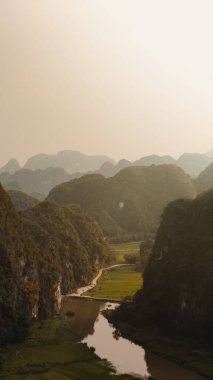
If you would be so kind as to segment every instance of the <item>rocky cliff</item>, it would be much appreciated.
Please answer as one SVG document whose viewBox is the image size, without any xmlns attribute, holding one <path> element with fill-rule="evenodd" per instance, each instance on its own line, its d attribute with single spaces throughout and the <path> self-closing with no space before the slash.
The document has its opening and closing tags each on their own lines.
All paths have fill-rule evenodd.
<svg viewBox="0 0 213 380">
<path fill-rule="evenodd" d="M 213 318 L 213 296 L 212 292 L 213 280 L 213 192 L 212 190 L 199 196 L 194 200 L 179 200 L 168 205 L 164 212 L 162 222 L 160 226 L 150 260 L 144 274 L 144 285 L 143 290 L 138 292 L 135 297 L 134 303 L 128 308 L 124 307 L 120 316 L 128 319 L 129 323 L 138 326 L 146 324 L 169 328 L 192 335 L 199 336 L 205 336 L 211 338 L 213 334 L 212 322 Z"/>
<path fill-rule="evenodd" d="M 0 185 L 0 321 L 1 325 L 0 334 L 0 345 L 21 340 L 26 334 L 29 321 L 33 318 L 45 318 L 53 316 L 58 310 L 60 306 L 60 293 L 72 292 L 77 287 L 88 283 L 93 277 L 95 273 L 107 258 L 108 250 L 102 233 L 95 221 L 83 213 L 79 207 L 73 206 L 62 207 L 50 202 L 44 202 L 19 214 L 17 213 L 9 196 Z"/>
<path fill-rule="evenodd" d="M 25 336 L 27 325 L 27 320 L 37 313 L 39 294 L 38 268 L 37 261 L 37 247 L 33 239 L 26 226 L 16 211 L 7 193 L 6 193 L 0 185 L 0 322 L 1 326 L 0 333 L 0 345 L 12 341 L 17 341 Z"/>
<path fill-rule="evenodd" d="M 79 207 L 73 206 L 62 207 L 52 202 L 44 202 L 31 209 L 24 211 L 22 215 L 37 245 L 39 253 L 39 272 L 41 292 L 41 296 L 40 301 L 42 306 L 39 308 L 41 317 L 51 316 L 57 307 L 55 297 L 55 293 L 59 287 L 61 290 L 62 294 L 71 293 L 78 287 L 89 283 L 94 274 L 107 258 L 107 250 L 101 230 L 93 220 L 82 212 Z"/>
</svg>

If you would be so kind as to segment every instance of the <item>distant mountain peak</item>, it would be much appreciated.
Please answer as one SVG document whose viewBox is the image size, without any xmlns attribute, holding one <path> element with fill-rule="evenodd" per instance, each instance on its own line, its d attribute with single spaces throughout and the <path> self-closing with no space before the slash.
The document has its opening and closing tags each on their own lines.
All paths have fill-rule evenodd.
<svg viewBox="0 0 213 380">
<path fill-rule="evenodd" d="M 10 159 L 1 169 L 0 167 L 0 173 L 9 172 L 7 173 L 13 174 L 20 169 L 20 166 L 17 160 L 13 158 L 14 159 Z"/>
<path fill-rule="evenodd" d="M 206 154 L 206 156 L 213 158 L 213 149 L 209 150 Z"/>
<path fill-rule="evenodd" d="M 87 155 L 77 151 L 67 150 L 63 150 L 65 151 L 60 151 L 56 154 L 51 155 L 45 154 L 38 154 L 28 159 L 24 167 L 32 170 L 41 169 L 47 169 L 48 167 L 59 168 L 59 167 L 65 170 L 70 174 L 77 172 L 85 173 L 89 171 L 94 171 L 99 169 L 104 162 L 108 161 L 114 164 L 116 162 L 111 158 L 104 155 Z"/>
</svg>

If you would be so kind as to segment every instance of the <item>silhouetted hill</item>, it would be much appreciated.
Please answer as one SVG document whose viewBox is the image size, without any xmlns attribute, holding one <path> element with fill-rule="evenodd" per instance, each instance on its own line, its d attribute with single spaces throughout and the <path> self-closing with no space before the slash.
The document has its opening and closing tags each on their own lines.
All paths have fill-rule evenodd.
<svg viewBox="0 0 213 380">
<path fill-rule="evenodd" d="M 213 156 L 209 153 L 209 156 L 202 154 L 195 153 L 195 154 L 188 153 L 184 153 L 181 157 L 176 160 L 170 156 L 163 156 L 153 155 L 142 157 L 138 160 L 131 162 L 126 160 L 122 160 L 116 165 L 107 162 L 103 164 L 101 168 L 97 172 L 104 175 L 104 176 L 109 177 L 113 176 L 117 173 L 123 168 L 133 166 L 146 166 L 168 164 L 174 164 L 182 168 L 185 172 L 193 177 L 197 177 L 213 160 Z"/>
<path fill-rule="evenodd" d="M 173 157 L 169 156 L 162 156 L 154 155 L 151 155 L 143 157 L 138 160 L 137 160 L 132 164 L 139 166 L 139 165 L 142 166 L 159 165 L 166 164 L 176 164 L 176 160 Z"/>
<path fill-rule="evenodd" d="M 8 161 L 4 166 L 0 168 L 0 173 L 9 172 L 7 173 L 13 174 L 18 170 L 20 169 L 20 166 L 17 160 L 13 159 L 12 159 Z"/>
<path fill-rule="evenodd" d="M 12 190 L 8 191 L 8 192 L 13 203 L 17 211 L 23 211 L 27 209 L 31 208 L 37 205 L 39 202 L 38 200 L 20 191 Z"/>
<path fill-rule="evenodd" d="M 209 157 L 204 154 L 192 153 L 184 153 L 177 161 L 177 165 L 181 167 L 184 171 L 192 176 L 196 177 L 197 176 L 213 161 L 213 158 Z"/>
<path fill-rule="evenodd" d="M 111 177 L 115 175 L 117 171 L 117 166 L 112 164 L 111 162 L 104 162 L 100 168 L 101 169 L 99 169 L 95 172 L 101 174 L 106 178 Z"/>
<path fill-rule="evenodd" d="M 6 175 L 8 177 L 5 177 L 5 173 L 2 174 L 0 174 L 0 178 L 1 178 L 0 180 L 5 190 L 10 191 L 22 191 L 22 189 L 20 185 L 17 181 L 12 181 L 12 180 L 8 182 L 4 182 L 4 178 L 9 178 L 10 174 L 9 176 L 7 172 Z"/>
<path fill-rule="evenodd" d="M 201 172 L 199 176 L 194 180 L 194 184 L 198 194 L 199 193 L 209 190 L 213 188 L 213 163 L 212 163 L 202 172 Z"/>
<path fill-rule="evenodd" d="M 213 335 L 212 321 L 213 315 L 213 296 L 212 292 L 213 282 L 213 190 L 198 196 L 195 200 L 178 200 L 168 205 L 164 212 L 162 222 L 160 226 L 150 260 L 144 274 L 144 281 L 143 290 L 137 293 L 133 305 L 126 309 L 122 308 L 122 314 L 119 310 L 119 318 L 125 318 L 130 324 L 139 326 L 145 323 L 161 326 L 165 328 L 172 328 L 194 336 L 200 336 L 204 335 L 211 339 Z"/>
<path fill-rule="evenodd" d="M 84 173 L 85 172 L 98 170 L 102 164 L 107 161 L 114 163 L 114 160 L 106 156 L 102 155 L 97 155 L 89 156 L 79 152 L 75 151 L 68 150 L 66 151 L 61 151 L 55 155 L 39 154 L 32 157 L 28 159 L 24 167 L 24 168 L 33 170 L 40 169 L 44 170 L 50 167 L 57 168 L 62 168 L 69 173 L 80 172 Z"/>
<path fill-rule="evenodd" d="M 160 166 L 138 167 L 130 167 L 122 170 L 113 177 L 107 178 L 97 174 L 84 176 L 78 179 L 65 183 L 54 188 L 49 194 L 48 199 L 53 200 L 63 205 L 71 203 L 77 203 L 88 213 L 97 220 L 106 235 L 114 240 L 141 238 L 147 237 L 147 235 L 154 234 L 159 224 L 160 217 L 164 207 L 171 201 L 181 197 L 187 197 L 191 198 L 195 196 L 195 191 L 190 179 L 181 168 L 171 165 L 162 165 Z"/>
<path fill-rule="evenodd" d="M 56 185 L 69 180 L 70 176 L 64 169 L 58 168 L 49 168 L 44 170 L 36 170 L 22 169 L 18 171 L 12 175 L 8 173 L 4 173 L 0 174 L 0 181 L 6 190 L 20 190 L 27 194 L 32 196 L 40 200 L 44 199 L 52 188 Z"/>
<path fill-rule="evenodd" d="M 130 161 L 123 159 L 118 162 L 118 163 L 113 165 L 111 162 L 106 162 L 101 166 L 99 170 L 96 171 L 96 173 L 102 174 L 102 175 L 106 177 L 106 178 L 111 177 L 118 173 L 121 170 L 130 166 L 132 166 L 132 164 Z"/>
</svg>

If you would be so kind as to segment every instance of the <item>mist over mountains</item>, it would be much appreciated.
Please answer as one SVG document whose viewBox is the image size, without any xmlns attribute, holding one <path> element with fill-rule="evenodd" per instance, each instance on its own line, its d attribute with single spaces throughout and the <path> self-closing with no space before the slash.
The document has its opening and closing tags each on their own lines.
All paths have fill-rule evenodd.
<svg viewBox="0 0 213 380">
<path fill-rule="evenodd" d="M 85 173 L 98 170 L 102 174 L 106 171 L 106 176 L 112 176 L 122 169 L 128 166 L 143 166 L 167 164 L 175 164 L 181 167 L 188 175 L 196 176 L 210 164 L 213 160 L 213 150 L 208 151 L 206 154 L 194 153 L 183 153 L 177 160 L 171 156 L 167 155 L 160 156 L 155 154 L 142 157 L 140 159 L 133 161 L 126 160 L 125 158 L 117 162 L 112 158 L 105 155 L 87 155 L 77 151 L 65 150 L 66 151 L 61 151 L 54 155 L 42 154 L 38 154 L 29 158 L 24 165 L 22 169 L 37 170 L 44 170 L 50 167 L 55 168 L 62 168 L 70 174 L 81 173 Z M 13 174 L 22 168 L 16 159 L 10 159 L 5 165 L 0 168 L 0 173 L 8 172 L 8 173 Z"/>
<path fill-rule="evenodd" d="M 213 153 L 209 152 L 209 155 L 196 153 L 185 153 L 178 158 L 177 160 L 170 156 L 164 156 L 152 155 L 141 158 L 135 161 L 131 162 L 125 159 L 121 160 L 115 165 L 109 162 L 104 163 L 98 171 L 99 173 L 104 175 L 108 177 L 112 176 L 119 172 L 122 169 L 129 166 L 148 166 L 153 165 L 172 164 L 176 165 L 180 167 L 188 174 L 193 177 L 197 177 L 213 160 Z"/>
<path fill-rule="evenodd" d="M 155 235 L 163 208 L 170 202 L 181 197 L 188 198 L 193 198 L 196 193 L 189 176 L 180 168 L 175 165 L 152 165 L 147 167 L 141 166 L 129 167 L 122 170 L 113 177 L 107 178 L 99 174 L 86 175 L 78 179 L 61 184 L 54 188 L 49 194 L 48 199 L 62 205 L 73 204 L 79 204 L 83 210 L 93 217 L 100 225 L 105 235 L 114 240 L 127 240 L 146 239 Z"/>
<path fill-rule="evenodd" d="M 70 174 L 77 172 L 84 172 L 96 170 L 105 162 L 108 161 L 114 163 L 116 162 L 109 157 L 104 155 L 95 155 L 89 156 L 77 151 L 65 150 L 67 151 L 60 151 L 55 155 L 39 154 L 29 158 L 24 166 L 25 169 L 35 170 L 39 169 L 43 170 L 50 167 L 57 168 L 62 168 Z"/>
<path fill-rule="evenodd" d="M 170 156 L 164 156 L 152 155 L 144 157 L 132 162 L 128 160 L 124 159 L 117 162 L 108 156 L 102 155 L 97 155 L 89 156 L 76 151 L 61 151 L 55 155 L 39 154 L 28 159 L 22 169 L 17 160 L 12 159 L 0 169 L 0 181 L 6 190 L 11 191 L 20 191 L 39 200 L 44 200 L 52 189 L 59 184 L 78 178 L 86 174 L 102 174 L 105 178 L 113 177 L 123 169 L 129 167 L 140 166 L 163 165 L 163 164 L 176 165 L 183 169 L 187 174 L 191 176 L 197 191 L 208 190 L 213 182 L 213 178 L 205 179 L 201 172 L 205 170 L 213 161 L 213 151 L 210 151 L 205 154 L 191 153 L 186 153 L 176 160 Z M 203 180 L 208 183 L 202 185 Z"/>
</svg>

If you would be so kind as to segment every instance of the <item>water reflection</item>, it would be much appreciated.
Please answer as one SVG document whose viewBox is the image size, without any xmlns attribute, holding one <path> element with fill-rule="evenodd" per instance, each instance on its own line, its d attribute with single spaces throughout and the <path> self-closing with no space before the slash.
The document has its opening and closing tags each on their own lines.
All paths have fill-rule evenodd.
<svg viewBox="0 0 213 380">
<path fill-rule="evenodd" d="M 115 335 L 115 329 L 110 325 L 105 317 L 100 313 L 94 325 L 94 333 L 87 336 L 83 341 L 85 343 L 90 347 L 95 347 L 95 351 L 98 356 L 102 358 L 106 358 L 113 366 L 118 374 L 131 374 L 137 377 L 142 378 L 149 375 L 147 368 L 144 349 L 119 336 L 120 335 Z"/>
<path fill-rule="evenodd" d="M 121 337 L 117 331 L 112 327 L 100 312 L 106 308 L 113 308 L 117 305 L 108 303 L 96 301 L 91 301 L 83 299 L 74 299 L 70 297 L 64 297 L 62 301 L 61 313 L 65 313 L 70 310 L 74 312 L 74 316 L 70 318 L 71 327 L 73 331 L 77 336 L 79 341 L 86 343 L 90 347 L 94 348 L 97 355 L 102 359 L 107 359 L 116 370 L 118 374 L 130 374 L 141 379 L 150 374 L 155 380 L 204 380 L 207 379 L 194 373 L 186 370 L 169 361 L 152 354 L 141 347 Z"/>
<path fill-rule="evenodd" d="M 101 308 L 103 308 L 105 304 L 104 302 L 95 301 L 95 302 L 89 300 L 81 299 L 76 299 L 69 297 L 64 297 L 62 301 L 61 310 L 61 314 L 66 314 L 66 312 L 70 310 L 74 312 L 74 316 L 70 318 L 71 323 L 73 332 L 77 335 L 80 341 L 88 335 L 94 333 L 94 325 L 97 318 L 99 314 Z"/>
</svg>

